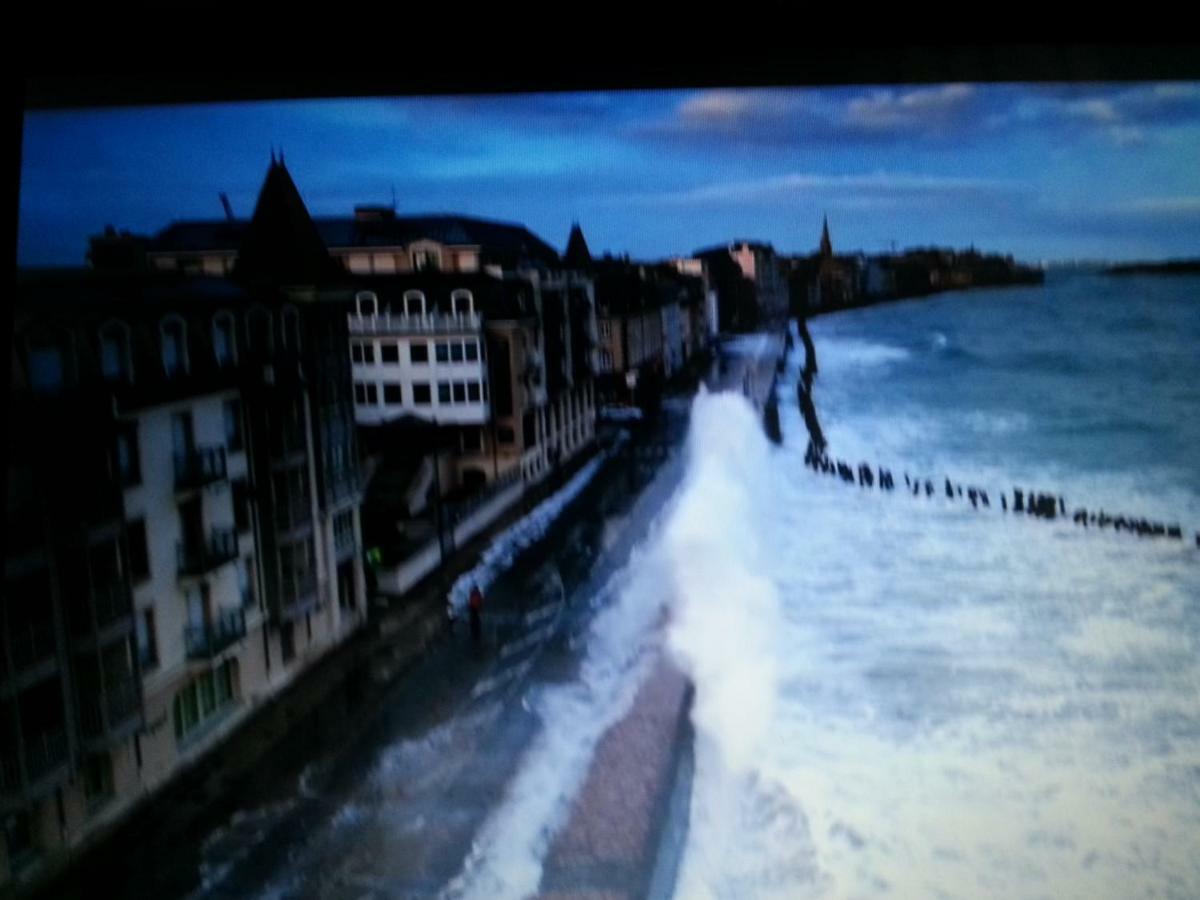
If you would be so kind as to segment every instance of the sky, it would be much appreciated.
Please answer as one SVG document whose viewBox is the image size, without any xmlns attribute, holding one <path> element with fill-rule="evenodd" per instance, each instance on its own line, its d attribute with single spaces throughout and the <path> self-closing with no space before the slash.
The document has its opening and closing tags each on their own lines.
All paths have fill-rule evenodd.
<svg viewBox="0 0 1200 900">
<path fill-rule="evenodd" d="M 282 148 L 290 171 L 313 216 L 349 216 L 357 203 L 395 204 L 397 214 L 458 213 L 520 223 L 562 251 L 572 223 L 578 220 L 594 254 L 609 252 L 647 259 L 675 256 L 735 239 L 764 240 L 783 253 L 813 253 L 827 215 L 835 251 L 877 253 L 910 246 L 971 246 L 1032 262 L 1074 259 L 1157 259 L 1200 254 L 1200 83 L 981 85 L 963 84 L 803 89 L 720 89 L 267 102 L 36 112 L 27 115 L 23 131 L 17 261 L 22 266 L 82 264 L 89 236 L 109 225 L 151 235 L 177 219 L 221 219 L 220 193 L 225 192 L 239 218 L 250 216 L 273 148 Z"/>
</svg>

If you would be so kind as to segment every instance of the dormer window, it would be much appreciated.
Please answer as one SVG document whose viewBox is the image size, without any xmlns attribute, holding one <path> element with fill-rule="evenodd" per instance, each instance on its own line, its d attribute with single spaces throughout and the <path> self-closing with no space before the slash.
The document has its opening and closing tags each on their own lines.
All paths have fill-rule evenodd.
<svg viewBox="0 0 1200 900">
<path fill-rule="evenodd" d="M 435 251 L 426 249 L 412 251 L 413 271 L 435 270 L 440 268 L 439 254 Z"/>
<path fill-rule="evenodd" d="M 123 323 L 111 322 L 102 327 L 100 331 L 100 359 L 102 376 L 109 381 L 129 381 L 132 377 L 128 328 Z"/>
<path fill-rule="evenodd" d="M 270 353 L 273 349 L 273 331 L 271 314 L 260 306 L 248 312 L 247 319 L 248 347 L 256 353 L 261 354 Z"/>
<path fill-rule="evenodd" d="M 186 336 L 186 325 L 182 319 L 176 316 L 164 320 L 160 326 L 160 334 L 163 366 L 165 374 L 170 378 L 185 373 L 187 369 Z"/>
<path fill-rule="evenodd" d="M 357 311 L 359 316 L 376 316 L 378 313 L 378 301 L 377 296 L 374 292 L 368 291 L 361 291 L 356 294 Z"/>
<path fill-rule="evenodd" d="M 416 316 L 425 314 L 425 297 L 422 291 L 411 290 L 405 292 L 403 298 L 405 315 Z"/>
<path fill-rule="evenodd" d="M 293 307 L 283 309 L 282 318 L 282 330 L 284 346 L 289 349 L 295 351 L 300 349 L 300 318 L 298 310 Z"/>
<path fill-rule="evenodd" d="M 451 309 L 454 314 L 469 315 L 474 312 L 473 305 L 473 298 L 472 293 L 468 290 L 463 289 L 453 290 L 451 297 Z"/>
<path fill-rule="evenodd" d="M 215 360 L 218 367 L 227 367 L 236 363 L 236 335 L 234 319 L 232 313 L 223 312 L 216 315 L 213 322 L 213 343 Z"/>
</svg>

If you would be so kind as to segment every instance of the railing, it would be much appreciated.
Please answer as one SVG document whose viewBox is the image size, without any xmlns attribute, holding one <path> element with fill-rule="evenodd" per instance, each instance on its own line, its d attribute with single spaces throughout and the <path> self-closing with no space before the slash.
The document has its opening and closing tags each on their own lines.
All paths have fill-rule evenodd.
<svg viewBox="0 0 1200 900">
<path fill-rule="evenodd" d="M 311 500 L 307 495 L 293 498 L 289 496 L 281 499 L 275 507 L 275 521 L 276 529 L 280 531 L 289 531 L 311 523 L 312 519 Z"/>
<path fill-rule="evenodd" d="M 193 576 L 205 574 L 237 558 L 238 554 L 237 528 L 215 528 L 211 531 L 208 541 L 198 546 L 190 546 L 185 542 L 178 542 L 177 547 L 178 575 L 183 576 Z"/>
<path fill-rule="evenodd" d="M 478 332 L 482 323 L 479 313 L 449 313 L 437 311 L 420 314 L 391 315 L 390 311 L 382 314 L 370 315 L 348 314 L 348 326 L 351 334 L 427 334 L 469 330 Z"/>
<path fill-rule="evenodd" d="M 189 659 L 207 659 L 215 656 L 245 636 L 246 630 L 244 613 L 242 609 L 227 608 L 222 610 L 211 623 L 200 626 L 187 626 L 184 633 L 186 652 Z"/>
<path fill-rule="evenodd" d="M 222 445 L 221 446 L 198 447 L 176 456 L 174 460 L 176 490 L 192 489 L 225 479 L 227 475 L 226 458 L 226 449 Z"/>
<path fill-rule="evenodd" d="M 52 621 L 21 626 L 9 633 L 10 656 L 15 670 L 19 672 L 55 656 L 56 643 Z"/>
<path fill-rule="evenodd" d="M 317 606 L 317 579 L 315 571 L 306 574 L 298 578 L 286 576 L 281 580 L 281 608 L 284 612 L 301 611 Z"/>
<path fill-rule="evenodd" d="M 96 624 L 98 628 L 102 628 L 121 618 L 131 615 L 132 611 L 132 599 L 129 587 L 123 582 L 111 582 L 101 585 L 94 585 L 92 593 Z"/>
<path fill-rule="evenodd" d="M 457 524 L 476 510 L 513 485 L 520 482 L 522 478 L 520 467 L 515 467 L 507 472 L 495 478 L 481 490 L 460 501 L 446 503 L 448 518 L 451 524 Z"/>
<path fill-rule="evenodd" d="M 115 729 L 139 710 L 139 700 L 137 686 L 133 679 L 127 679 L 112 684 L 101 694 L 80 701 L 80 721 L 82 732 L 89 737 L 96 737 Z"/>
<path fill-rule="evenodd" d="M 30 783 L 34 783 L 57 768 L 67 763 L 69 746 L 65 729 L 52 732 L 44 733 L 25 741 L 26 774 Z"/>
<path fill-rule="evenodd" d="M 0 793 L 11 794 L 18 792 L 21 785 L 19 758 L 14 754 L 0 756 Z"/>
</svg>

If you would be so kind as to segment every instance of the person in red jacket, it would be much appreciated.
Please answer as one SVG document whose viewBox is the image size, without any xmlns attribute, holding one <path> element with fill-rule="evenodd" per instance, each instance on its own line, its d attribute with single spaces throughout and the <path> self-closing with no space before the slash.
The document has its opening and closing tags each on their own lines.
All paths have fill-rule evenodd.
<svg viewBox="0 0 1200 900">
<path fill-rule="evenodd" d="M 469 611 L 471 636 L 473 641 L 477 646 L 481 641 L 481 612 L 483 604 L 483 595 L 478 586 L 479 585 L 473 585 L 469 598 Z"/>
</svg>

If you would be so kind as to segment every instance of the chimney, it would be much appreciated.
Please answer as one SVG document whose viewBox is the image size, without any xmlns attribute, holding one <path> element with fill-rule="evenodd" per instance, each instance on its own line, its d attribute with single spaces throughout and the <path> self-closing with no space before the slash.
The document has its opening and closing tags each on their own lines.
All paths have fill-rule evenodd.
<svg viewBox="0 0 1200 900">
<path fill-rule="evenodd" d="M 235 217 L 229 200 L 226 193 L 221 192 L 219 196 L 224 210 L 227 221 L 231 223 L 235 221 Z"/>
</svg>

